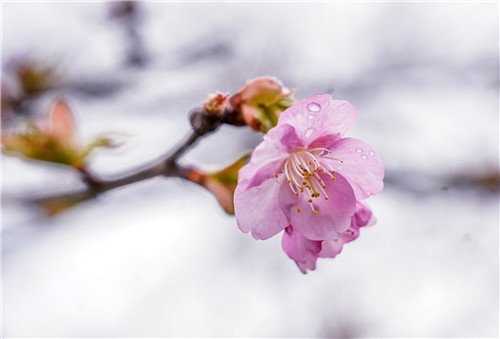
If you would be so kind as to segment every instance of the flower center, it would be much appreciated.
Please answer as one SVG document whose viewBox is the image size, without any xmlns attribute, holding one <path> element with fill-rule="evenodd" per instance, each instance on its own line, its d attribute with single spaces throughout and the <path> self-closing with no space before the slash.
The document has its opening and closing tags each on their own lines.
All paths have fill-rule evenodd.
<svg viewBox="0 0 500 339">
<path fill-rule="evenodd" d="M 328 200 L 328 196 L 325 190 L 327 186 L 325 182 L 321 179 L 320 174 L 329 175 L 332 180 L 335 180 L 334 174 L 335 172 L 329 164 L 321 157 L 332 152 L 322 147 L 307 149 L 299 147 L 292 153 L 288 157 L 282 164 L 283 171 L 291 190 L 298 196 L 304 192 L 315 215 L 319 212 L 314 208 L 313 200 L 323 196 L 324 200 Z M 300 208 L 296 211 L 300 214 Z"/>
</svg>

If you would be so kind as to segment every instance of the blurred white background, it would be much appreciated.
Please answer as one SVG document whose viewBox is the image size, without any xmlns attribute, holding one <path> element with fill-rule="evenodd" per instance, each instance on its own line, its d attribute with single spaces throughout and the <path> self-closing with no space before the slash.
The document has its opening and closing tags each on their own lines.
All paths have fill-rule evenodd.
<svg viewBox="0 0 500 339">
<path fill-rule="evenodd" d="M 331 93 L 334 98 L 349 100 L 358 110 L 358 123 L 349 134 L 375 146 L 386 166 L 386 187 L 383 193 L 369 200 L 378 221 L 333 260 L 319 260 L 317 270 L 304 276 L 282 250 L 280 237 L 258 242 L 238 230 L 234 218 L 223 213 L 214 197 L 196 185 L 178 179 L 157 178 L 117 189 L 50 219 L 21 203 L 22 197 L 81 187 L 77 174 L 60 167 L 9 156 L 2 156 L 2 335 L 6 337 L 384 337 L 495 337 L 499 335 L 499 202 L 498 195 L 499 117 L 499 3 L 137 3 L 133 15 L 115 18 L 111 3 L 2 3 L 2 90 L 17 91 L 11 66 L 22 59 L 56 68 L 59 86 L 30 99 L 8 115 L 2 112 L 3 127 L 14 126 L 25 114 L 41 117 L 54 97 L 64 97 L 76 113 L 80 134 L 84 140 L 106 131 L 128 133 L 127 144 L 115 150 L 96 152 L 91 169 L 105 177 L 157 158 L 189 132 L 188 112 L 217 90 L 234 93 L 247 80 L 264 74 L 279 77 L 300 99 L 319 93 Z M 182 159 L 183 163 L 206 169 L 222 168 L 258 143 L 262 137 L 245 128 L 224 127 L 205 139 Z"/>
</svg>

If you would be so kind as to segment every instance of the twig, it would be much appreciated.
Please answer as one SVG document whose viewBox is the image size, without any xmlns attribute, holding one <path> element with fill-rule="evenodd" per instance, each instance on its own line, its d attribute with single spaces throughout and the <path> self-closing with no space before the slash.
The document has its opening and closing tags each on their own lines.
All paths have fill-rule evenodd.
<svg viewBox="0 0 500 339">
<path fill-rule="evenodd" d="M 49 214 L 55 214 L 60 211 L 80 202 L 97 197 L 101 193 L 120 187 L 161 175 L 172 177 L 177 177 L 196 182 L 195 178 L 191 178 L 190 173 L 191 169 L 177 165 L 178 158 L 184 154 L 191 146 L 197 142 L 199 138 L 217 129 L 220 124 L 220 120 L 205 117 L 201 111 L 192 112 L 191 119 L 193 130 L 189 137 L 172 151 L 161 157 L 139 170 L 119 176 L 117 179 L 107 180 L 98 178 L 85 168 L 78 169 L 82 175 L 82 180 L 86 183 L 87 189 L 63 194 L 40 197 L 31 199 L 31 202 L 38 204 L 46 208 Z"/>
</svg>

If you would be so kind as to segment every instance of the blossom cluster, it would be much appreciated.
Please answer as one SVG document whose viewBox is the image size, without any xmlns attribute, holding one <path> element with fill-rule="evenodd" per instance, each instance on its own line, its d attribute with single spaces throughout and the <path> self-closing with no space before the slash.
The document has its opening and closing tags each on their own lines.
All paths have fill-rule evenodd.
<svg viewBox="0 0 500 339">
<path fill-rule="evenodd" d="M 333 100 L 330 95 L 324 94 L 297 101 L 282 113 L 276 126 L 265 135 L 263 141 L 254 150 L 248 164 L 240 169 L 234 197 L 235 214 L 238 226 L 244 232 L 250 232 L 255 239 L 267 239 L 283 231 L 282 246 L 289 257 L 294 260 L 303 273 L 315 269 L 317 258 L 322 257 L 332 258 L 339 254 L 344 244 L 358 238 L 360 227 L 374 225 L 375 219 L 365 200 L 369 197 L 381 192 L 383 188 L 384 169 L 379 157 L 372 147 L 358 139 L 342 137 L 356 122 L 356 111 L 350 103 L 340 100 Z"/>
</svg>

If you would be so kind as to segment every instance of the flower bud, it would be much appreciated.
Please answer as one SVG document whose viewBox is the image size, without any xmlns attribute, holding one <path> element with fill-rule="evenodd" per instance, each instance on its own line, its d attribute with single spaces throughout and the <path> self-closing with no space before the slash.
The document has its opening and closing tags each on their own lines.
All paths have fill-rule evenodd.
<svg viewBox="0 0 500 339">
<path fill-rule="evenodd" d="M 28 122 L 24 131 L 13 133 L 3 133 L 2 140 L 3 150 L 9 152 L 20 154 L 28 158 L 67 165 L 75 168 L 81 170 L 85 168 L 86 158 L 92 149 L 96 147 L 109 147 L 113 145 L 111 139 L 102 137 L 96 140 L 88 146 L 83 145 L 77 137 L 73 114 L 68 105 L 63 100 L 57 100 L 50 111 L 48 116 L 45 121 L 38 125 Z"/>
<path fill-rule="evenodd" d="M 233 110 L 233 114 L 241 116 L 245 123 L 253 129 L 259 131 L 266 132 L 277 124 L 279 117 L 284 110 L 292 105 L 294 100 L 292 96 L 294 93 L 287 88 L 277 79 L 273 77 L 261 77 L 247 82 L 243 88 L 228 100 Z"/>
<path fill-rule="evenodd" d="M 251 153 L 247 153 L 235 162 L 223 170 L 213 173 L 205 173 L 195 169 L 186 169 L 183 177 L 202 186 L 213 194 L 224 211 L 229 214 L 234 214 L 234 203 L 233 201 L 234 193 L 238 180 L 238 172 L 246 163 Z"/>
<path fill-rule="evenodd" d="M 217 94 L 210 95 L 208 99 L 204 105 L 204 111 L 208 114 L 216 116 L 220 116 L 223 112 L 228 102 L 228 98 L 229 94 L 215 93 Z"/>
</svg>

